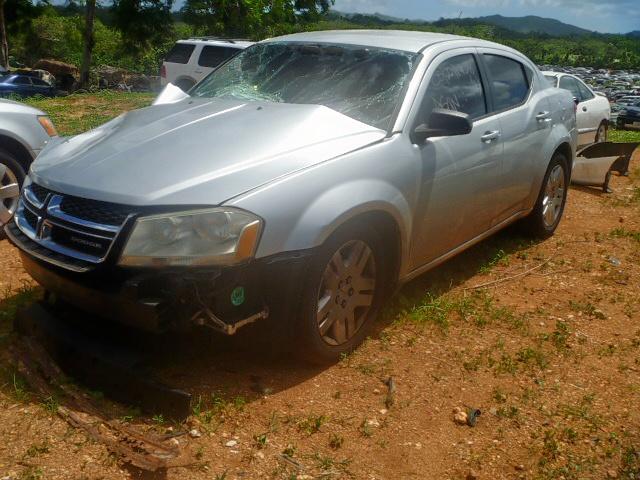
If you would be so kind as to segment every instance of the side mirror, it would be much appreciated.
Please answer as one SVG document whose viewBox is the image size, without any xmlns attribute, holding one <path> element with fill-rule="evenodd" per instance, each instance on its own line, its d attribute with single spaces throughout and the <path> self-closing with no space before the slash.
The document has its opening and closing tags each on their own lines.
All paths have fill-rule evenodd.
<svg viewBox="0 0 640 480">
<path fill-rule="evenodd" d="M 414 143 L 419 144 L 424 143 L 429 137 L 452 136 L 466 135 L 472 131 L 473 125 L 468 114 L 451 110 L 441 109 L 434 109 L 430 116 L 427 124 L 418 125 L 412 133 L 411 139 Z"/>
<path fill-rule="evenodd" d="M 573 97 L 573 100 L 576 106 L 580 104 L 580 101 L 578 97 Z"/>
<path fill-rule="evenodd" d="M 189 97 L 190 96 L 178 87 L 173 85 L 172 83 L 168 83 L 155 99 L 152 105 L 160 105 L 164 104 L 175 103 Z"/>
</svg>

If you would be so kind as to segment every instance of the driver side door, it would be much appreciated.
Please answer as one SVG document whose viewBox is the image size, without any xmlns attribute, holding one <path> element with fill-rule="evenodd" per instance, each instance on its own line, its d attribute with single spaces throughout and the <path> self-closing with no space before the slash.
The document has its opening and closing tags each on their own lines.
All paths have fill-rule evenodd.
<svg viewBox="0 0 640 480">
<path fill-rule="evenodd" d="M 410 125 L 411 129 L 428 122 L 432 109 L 441 108 L 468 114 L 473 123 L 472 131 L 466 135 L 428 138 L 423 144 L 414 145 L 416 160 L 421 165 L 420 191 L 414 219 L 414 231 L 411 252 L 411 264 L 416 269 L 438 261 L 442 257 L 488 230 L 497 212 L 495 195 L 498 190 L 502 161 L 503 146 L 499 121 L 491 113 L 486 81 L 481 75 L 476 50 L 469 48 L 448 51 L 437 56 L 427 70 L 414 107 L 416 113 Z"/>
</svg>

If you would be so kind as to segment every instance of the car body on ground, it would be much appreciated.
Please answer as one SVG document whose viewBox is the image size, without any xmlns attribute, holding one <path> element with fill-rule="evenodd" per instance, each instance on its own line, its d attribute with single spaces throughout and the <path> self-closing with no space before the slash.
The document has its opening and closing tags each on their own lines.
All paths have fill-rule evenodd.
<svg viewBox="0 0 640 480">
<path fill-rule="evenodd" d="M 45 113 L 23 104 L 8 100 L 0 99 L 0 227 L 9 221 L 17 206 L 20 189 L 32 162 L 52 136 L 56 135 L 53 125 Z"/>
<path fill-rule="evenodd" d="M 50 144 L 33 165 L 14 220 L 4 229 L 21 254 L 26 270 L 48 290 L 71 305 L 106 318 L 153 331 L 208 327 L 228 335 L 249 324 L 313 362 L 334 361 L 364 340 L 386 296 L 397 287 L 517 220 L 532 236 L 550 237 L 561 220 L 576 150 L 577 136 L 574 102 L 567 90 L 552 88 L 532 62 L 514 49 L 486 41 L 435 33 L 361 30 L 302 33 L 266 40 L 241 52 L 186 94 L 171 86 L 180 95 L 119 117 L 94 130 Z"/>
<path fill-rule="evenodd" d="M 592 143 L 603 142 L 607 141 L 608 130 L 611 112 L 609 102 L 606 97 L 595 94 L 592 89 L 588 86 L 580 79 L 574 75 L 545 71 L 543 73 L 553 86 L 564 89 L 569 90 L 578 103 L 577 108 L 577 123 L 579 135 L 578 142 L 579 146 L 587 145 Z"/>
<path fill-rule="evenodd" d="M 172 83 L 186 92 L 200 81 L 214 69 L 227 60 L 254 43 L 246 40 L 225 39 L 210 37 L 202 37 L 177 41 L 173 47 L 166 56 L 161 67 L 161 85 Z"/>
<path fill-rule="evenodd" d="M 6 74 L 0 78 L 0 96 L 9 96 L 26 97 L 40 95 L 50 97 L 55 96 L 57 91 L 56 87 L 34 76 L 29 75 L 11 74 Z"/>
</svg>

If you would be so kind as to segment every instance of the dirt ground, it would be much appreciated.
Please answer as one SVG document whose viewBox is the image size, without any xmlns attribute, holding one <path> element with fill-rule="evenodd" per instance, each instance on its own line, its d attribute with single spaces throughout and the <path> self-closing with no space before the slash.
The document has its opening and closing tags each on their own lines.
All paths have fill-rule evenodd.
<svg viewBox="0 0 640 480">
<path fill-rule="evenodd" d="M 172 424 L 159 415 L 147 416 L 102 399 L 99 392 L 90 392 L 108 411 L 139 428 L 163 433 L 196 430 L 175 438 L 190 465 L 150 474 L 131 467 L 80 431 L 69 426 L 55 413 L 65 399 L 41 398 L 28 391 L 5 352 L 15 340 L 9 325 L 17 304 L 28 303 L 39 291 L 31 289 L 14 248 L 0 240 L 0 288 L 7 293 L 0 306 L 0 479 L 127 479 L 131 478 L 206 479 L 505 479 L 640 479 L 640 158 L 635 158 L 631 177 L 613 177 L 611 196 L 589 188 L 571 188 L 566 215 L 555 237 L 537 244 L 519 237 L 513 229 L 503 232 L 404 287 L 390 303 L 375 333 L 360 349 L 332 367 L 321 369 L 302 367 L 287 359 L 274 359 L 260 351 L 231 348 L 221 339 L 184 338 L 156 358 L 156 371 L 166 382 L 194 393 L 193 415 L 184 423 Z M 453 408 L 479 408 L 482 413 L 474 427 L 454 423 Z M 393 377 L 394 392 L 389 394 L 388 377 Z M 486 288 L 473 288 L 497 280 Z"/>
</svg>

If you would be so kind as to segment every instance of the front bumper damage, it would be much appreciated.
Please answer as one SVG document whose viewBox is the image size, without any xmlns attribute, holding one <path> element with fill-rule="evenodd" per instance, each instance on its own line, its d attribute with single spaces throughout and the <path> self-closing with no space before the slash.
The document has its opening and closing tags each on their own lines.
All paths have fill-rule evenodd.
<svg viewBox="0 0 640 480">
<path fill-rule="evenodd" d="M 577 152 L 572 174 L 572 183 L 579 185 L 600 187 L 606 193 L 611 193 L 609 185 L 612 172 L 617 172 L 621 175 L 627 175 L 629 170 L 629 165 L 635 150 L 640 146 L 640 142 L 621 143 L 607 142 L 591 144 Z"/>
<path fill-rule="evenodd" d="M 253 261 L 244 265 L 225 268 L 191 268 L 154 270 L 144 269 L 127 269 L 113 265 L 105 265 L 89 272 L 72 272 L 44 261 L 29 253 L 26 246 L 22 245 L 18 230 L 9 226 L 6 230 L 10 240 L 19 248 L 25 270 L 46 290 L 52 300 L 61 301 L 98 317 L 151 332 L 184 331 L 197 327 L 207 327 L 226 335 L 233 335 L 241 328 L 252 323 L 291 315 L 293 306 L 292 298 L 300 298 L 301 278 L 312 251 L 293 252 Z"/>
</svg>

